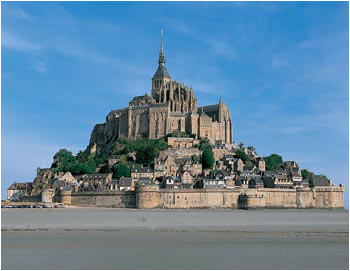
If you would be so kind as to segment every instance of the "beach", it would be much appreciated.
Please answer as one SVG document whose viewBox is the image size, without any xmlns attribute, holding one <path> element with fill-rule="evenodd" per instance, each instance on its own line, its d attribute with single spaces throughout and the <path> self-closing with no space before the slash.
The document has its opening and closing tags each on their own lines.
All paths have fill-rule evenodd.
<svg viewBox="0 0 350 271">
<path fill-rule="evenodd" d="M 349 263 L 348 212 L 344 210 L 297 210 L 293 209 L 277 210 L 231 210 L 227 209 L 175 210 L 149 210 L 98 208 L 65 208 L 63 209 L 2 209 L 2 269 L 348 269 Z"/>
</svg>

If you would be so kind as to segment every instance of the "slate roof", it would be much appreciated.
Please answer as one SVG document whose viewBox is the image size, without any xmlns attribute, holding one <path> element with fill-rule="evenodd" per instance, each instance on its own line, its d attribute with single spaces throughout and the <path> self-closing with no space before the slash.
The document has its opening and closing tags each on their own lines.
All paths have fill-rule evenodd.
<svg viewBox="0 0 350 271">
<path fill-rule="evenodd" d="M 56 179 L 53 183 L 52 186 L 55 187 L 63 187 L 67 184 L 66 183 L 65 181 Z"/>
<path fill-rule="evenodd" d="M 85 174 L 76 176 L 76 179 L 90 179 L 88 180 L 97 179 L 104 179 L 108 177 L 110 175 L 112 175 L 112 173 L 103 173 L 99 174 Z"/>
<path fill-rule="evenodd" d="M 170 78 L 170 77 L 166 68 L 165 65 L 159 65 L 153 77 L 152 76 L 152 80 L 155 79 L 163 79 L 161 78 L 166 77 Z"/>
<path fill-rule="evenodd" d="M 16 182 L 12 184 L 8 189 L 9 190 L 26 190 L 28 188 L 32 187 L 32 183 L 16 183 Z"/>
<path fill-rule="evenodd" d="M 320 175 L 313 175 L 312 178 L 312 182 L 314 186 L 330 186 L 330 185 L 326 176 Z"/>
<path fill-rule="evenodd" d="M 224 177 L 230 176 L 230 174 L 227 170 L 223 169 L 219 171 Z"/>
<path fill-rule="evenodd" d="M 137 184 L 150 184 L 151 183 L 151 179 L 147 177 L 140 177 L 139 179 L 138 177 Z"/>
<path fill-rule="evenodd" d="M 243 167 L 243 171 L 252 171 L 254 168 L 253 164 L 252 166 L 248 166 L 246 165 L 244 166 Z"/>
<path fill-rule="evenodd" d="M 274 183 L 274 179 L 272 177 L 268 176 L 264 176 L 263 179 L 265 189 L 266 188 L 274 188 L 276 187 Z"/>
<path fill-rule="evenodd" d="M 132 182 L 131 178 L 127 177 L 121 177 L 119 180 L 119 187 L 129 187 L 131 186 Z"/>
<path fill-rule="evenodd" d="M 281 175 L 277 174 L 273 176 L 277 178 L 280 180 L 285 180 L 289 178 L 285 175 Z"/>
<path fill-rule="evenodd" d="M 242 181 L 239 179 L 238 178 L 235 182 L 235 186 L 242 186 Z"/>
<path fill-rule="evenodd" d="M 176 164 L 179 164 L 177 165 L 182 164 L 183 164 L 187 161 L 192 161 L 192 159 L 190 158 L 178 158 L 174 160 Z"/>
</svg>

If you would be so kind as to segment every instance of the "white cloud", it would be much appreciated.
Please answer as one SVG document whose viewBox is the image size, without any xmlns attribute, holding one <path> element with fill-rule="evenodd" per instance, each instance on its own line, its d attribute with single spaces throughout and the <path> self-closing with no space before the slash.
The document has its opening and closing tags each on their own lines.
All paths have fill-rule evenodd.
<svg viewBox="0 0 350 271">
<path fill-rule="evenodd" d="M 3 12 L 3 16 L 8 16 L 17 19 L 25 20 L 29 21 L 32 20 L 32 16 L 24 10 L 23 9 L 16 6 L 5 6 L 7 7 L 2 7 Z"/>
<path fill-rule="evenodd" d="M 15 34 L 6 30 L 2 32 L 2 44 L 5 48 L 22 51 L 28 52 L 32 53 L 40 50 L 43 46 L 38 43 L 32 42 L 19 37 Z"/>
</svg>

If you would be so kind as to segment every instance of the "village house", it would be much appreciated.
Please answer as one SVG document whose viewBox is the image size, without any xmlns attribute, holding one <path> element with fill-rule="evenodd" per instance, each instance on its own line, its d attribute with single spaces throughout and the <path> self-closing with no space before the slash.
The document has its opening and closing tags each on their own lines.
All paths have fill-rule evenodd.
<svg viewBox="0 0 350 271">
<path fill-rule="evenodd" d="M 214 158 L 216 161 L 221 159 L 225 157 L 225 156 L 231 152 L 231 151 L 226 148 L 225 145 L 214 145 L 212 146 L 212 150 L 214 157 Z"/>
<path fill-rule="evenodd" d="M 14 182 L 7 190 L 7 200 L 15 201 L 20 199 L 20 197 L 26 195 L 30 194 L 30 193 L 33 188 L 33 186 L 31 182 L 20 183 Z"/>
<path fill-rule="evenodd" d="M 133 183 L 136 183 L 137 180 L 142 177 L 147 177 L 151 179 L 155 178 L 154 177 L 154 170 L 152 168 L 148 167 L 144 167 L 140 168 L 132 168 L 131 171 L 131 178 L 133 181 Z"/>
<path fill-rule="evenodd" d="M 253 176 L 255 177 L 251 177 L 248 182 L 248 188 L 258 188 L 256 189 L 264 188 L 264 183 L 262 178 L 260 177 L 262 176 Z"/>
<path fill-rule="evenodd" d="M 173 148 L 189 148 L 193 147 L 193 138 L 189 137 L 190 138 L 178 137 L 168 137 L 167 140 L 168 146 L 172 147 Z"/>
<path fill-rule="evenodd" d="M 245 165 L 244 164 L 243 169 L 241 173 L 241 176 L 251 176 L 256 174 L 256 166 L 254 165 Z"/>
<path fill-rule="evenodd" d="M 236 159 L 234 162 L 234 171 L 237 172 L 242 172 L 243 170 L 244 164 L 242 160 L 240 159 Z"/>
<path fill-rule="evenodd" d="M 295 171 L 291 171 L 288 175 L 289 179 L 291 179 L 292 182 L 295 186 L 300 187 L 302 182 L 302 176 L 296 172 Z"/>
<path fill-rule="evenodd" d="M 293 179 L 288 178 L 286 175 L 282 175 L 276 174 L 274 175 L 274 179 L 275 187 L 278 188 L 294 188 Z"/>
<path fill-rule="evenodd" d="M 175 163 L 174 158 L 168 155 L 163 155 L 165 156 L 160 155 L 158 159 L 155 159 L 154 170 L 155 178 L 166 176 L 176 176 L 178 172 L 179 166 L 179 165 Z"/>
<path fill-rule="evenodd" d="M 77 182 L 76 181 L 76 180 L 72 174 L 70 173 L 72 172 L 59 172 L 55 174 L 54 173 L 54 178 L 60 181 L 63 181 L 68 184 L 73 183 Z"/>
<path fill-rule="evenodd" d="M 132 187 L 132 179 L 129 177 L 122 177 L 119 179 L 118 186 L 119 190 L 122 191 L 130 191 Z"/>
<path fill-rule="evenodd" d="M 191 188 L 193 183 L 193 178 L 192 173 L 188 170 L 184 170 L 181 174 L 181 181 L 183 188 Z"/>
<path fill-rule="evenodd" d="M 112 180 L 108 188 L 110 189 L 108 190 L 118 190 L 118 180 L 116 179 L 112 179 Z"/>
<path fill-rule="evenodd" d="M 162 183 L 161 184 L 161 188 L 168 189 L 180 189 L 182 188 L 182 184 L 180 178 L 178 177 L 172 176 L 168 176 L 164 178 Z"/>
<path fill-rule="evenodd" d="M 104 187 L 108 186 L 111 183 L 112 179 L 112 173 L 103 173 L 101 174 L 88 174 L 78 175 L 76 176 L 76 180 L 80 183 L 87 183 L 93 186 Z"/>
<path fill-rule="evenodd" d="M 141 177 L 137 179 L 136 184 L 136 185 L 141 186 L 147 185 L 152 183 L 152 180 L 148 177 Z"/>
<path fill-rule="evenodd" d="M 265 161 L 262 157 L 258 157 L 256 160 L 256 164 L 257 168 L 261 171 L 259 172 L 264 172 L 266 169 L 266 165 Z"/>
<path fill-rule="evenodd" d="M 201 180 L 203 181 L 203 189 L 223 189 L 225 185 L 225 180 L 223 179 L 217 179 L 205 178 Z"/>
</svg>

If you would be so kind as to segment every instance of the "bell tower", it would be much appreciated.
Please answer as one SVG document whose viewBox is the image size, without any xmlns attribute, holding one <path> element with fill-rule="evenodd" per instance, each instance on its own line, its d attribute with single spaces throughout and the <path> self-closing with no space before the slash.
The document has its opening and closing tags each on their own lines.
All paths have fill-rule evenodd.
<svg viewBox="0 0 350 271">
<path fill-rule="evenodd" d="M 163 30 L 161 30 L 160 45 L 160 51 L 158 61 L 158 67 L 152 79 L 152 95 L 157 101 L 158 103 L 160 100 L 160 93 L 162 89 L 167 83 L 171 81 L 171 79 L 165 66 L 165 59 L 163 45 Z"/>
</svg>

